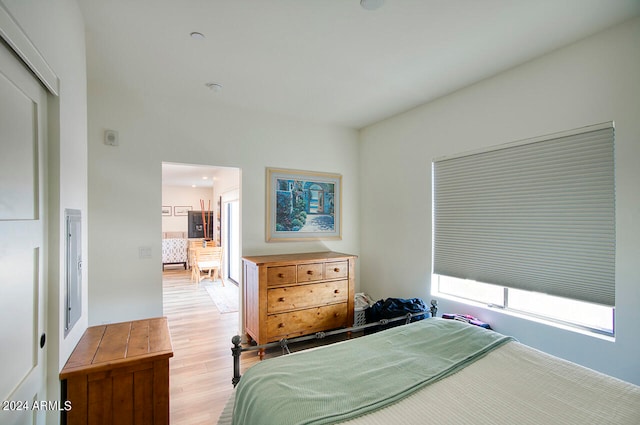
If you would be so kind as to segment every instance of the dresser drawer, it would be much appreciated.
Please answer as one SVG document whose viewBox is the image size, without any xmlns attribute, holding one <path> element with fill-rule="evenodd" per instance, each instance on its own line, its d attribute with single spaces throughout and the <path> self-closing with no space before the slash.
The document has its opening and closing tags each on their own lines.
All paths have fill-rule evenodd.
<svg viewBox="0 0 640 425">
<path fill-rule="evenodd" d="M 309 334 L 321 331 L 347 326 L 347 304 L 343 303 L 279 314 L 269 315 L 267 319 L 267 331 L 269 341 L 275 341 L 285 337 L 292 337 Z"/>
<path fill-rule="evenodd" d="M 314 263 L 312 264 L 306 264 L 298 265 L 297 272 L 298 270 L 298 278 L 297 280 L 299 283 L 304 282 L 318 281 L 323 279 L 323 275 L 324 263 Z"/>
<path fill-rule="evenodd" d="M 347 278 L 349 269 L 348 265 L 348 261 L 342 261 L 340 262 L 331 262 L 325 263 L 325 278 L 328 279 Z"/>
<path fill-rule="evenodd" d="M 264 344 L 284 338 L 290 338 L 338 328 L 352 326 L 354 318 L 355 263 L 357 256 L 329 251 L 319 252 L 249 256 L 243 257 L 243 318 L 244 330 L 248 338 L 259 344 Z M 262 359 L 264 350 L 258 351 Z"/>
<path fill-rule="evenodd" d="M 347 302 L 348 296 L 348 280 L 318 283 L 287 287 L 269 289 L 267 294 L 268 304 L 268 314 L 278 313 L 286 311 L 330 304 L 341 303 Z"/>
<path fill-rule="evenodd" d="M 267 286 L 274 286 L 278 285 L 296 283 L 296 268 L 295 264 L 290 266 L 270 267 L 267 268 Z"/>
</svg>

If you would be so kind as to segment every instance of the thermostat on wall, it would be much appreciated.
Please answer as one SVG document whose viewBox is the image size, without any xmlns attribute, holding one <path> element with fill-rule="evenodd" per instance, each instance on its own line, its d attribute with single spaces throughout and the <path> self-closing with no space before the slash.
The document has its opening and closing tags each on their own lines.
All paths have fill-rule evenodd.
<svg viewBox="0 0 640 425">
<path fill-rule="evenodd" d="M 105 130 L 104 135 L 104 144 L 112 146 L 118 146 L 119 144 L 118 132 L 114 130 Z"/>
</svg>

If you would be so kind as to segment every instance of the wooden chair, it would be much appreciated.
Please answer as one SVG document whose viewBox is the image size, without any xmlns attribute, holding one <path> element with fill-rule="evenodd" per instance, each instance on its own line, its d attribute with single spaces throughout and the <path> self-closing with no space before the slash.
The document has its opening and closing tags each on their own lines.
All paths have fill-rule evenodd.
<svg viewBox="0 0 640 425">
<path fill-rule="evenodd" d="M 193 278 L 194 274 L 198 282 L 205 278 L 201 276 L 201 272 L 208 271 L 208 278 L 213 281 L 212 276 L 212 270 L 215 270 L 215 277 L 220 279 L 224 287 L 224 280 L 222 270 L 222 247 L 210 246 L 206 247 L 198 247 L 194 249 L 195 253 L 195 262 L 193 266 L 195 273 L 191 273 Z"/>
<path fill-rule="evenodd" d="M 198 277 L 198 270 L 197 272 L 195 253 L 196 249 L 203 247 L 203 242 L 201 238 L 195 239 L 188 239 L 188 268 L 192 270 L 191 279 L 192 281 L 196 281 Z M 212 241 L 208 241 L 206 246 L 218 246 L 216 242 Z"/>
<path fill-rule="evenodd" d="M 196 272 L 197 270 L 195 266 L 196 262 L 195 261 L 195 252 L 196 248 L 202 247 L 202 239 L 188 239 L 188 268 L 192 270 L 191 278 L 192 282 L 196 280 Z"/>
</svg>

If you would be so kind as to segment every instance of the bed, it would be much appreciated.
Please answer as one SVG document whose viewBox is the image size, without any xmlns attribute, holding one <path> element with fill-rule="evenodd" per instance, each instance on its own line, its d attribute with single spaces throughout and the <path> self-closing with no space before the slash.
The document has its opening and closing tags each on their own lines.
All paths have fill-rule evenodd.
<svg viewBox="0 0 640 425">
<path fill-rule="evenodd" d="M 262 361 L 247 370 L 235 389 L 219 419 L 218 425 L 287 424 L 329 424 L 333 423 L 378 425 L 419 423 L 464 424 L 640 424 L 640 387 L 594 371 L 536 350 L 498 333 L 454 320 L 431 318 L 347 341 Z"/>
<path fill-rule="evenodd" d="M 187 267 L 187 239 L 183 238 L 166 238 L 162 240 L 162 266 L 164 271 L 166 265 L 181 264 L 186 271 Z"/>
</svg>

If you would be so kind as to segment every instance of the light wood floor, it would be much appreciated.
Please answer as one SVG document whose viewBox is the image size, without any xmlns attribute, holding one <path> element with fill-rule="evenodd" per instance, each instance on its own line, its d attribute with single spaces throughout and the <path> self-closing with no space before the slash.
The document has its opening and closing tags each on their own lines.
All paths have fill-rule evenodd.
<svg viewBox="0 0 640 425">
<path fill-rule="evenodd" d="M 238 333 L 238 313 L 220 313 L 202 285 L 197 285 L 190 281 L 190 271 L 168 269 L 163 273 L 164 315 L 167 316 L 175 355 L 170 361 L 170 422 L 175 425 L 184 425 L 215 424 L 233 388 L 231 381 L 232 374 L 231 337 Z M 243 359 L 245 369 L 258 360 L 257 356 L 248 356 Z"/>
<path fill-rule="evenodd" d="M 239 314 L 235 313 L 220 314 L 203 285 L 197 285 L 190 281 L 190 271 L 167 268 L 163 275 L 164 315 L 167 316 L 174 350 L 174 357 L 170 359 L 170 419 L 172 425 L 211 425 L 216 423 L 233 388 L 231 381 L 233 373 L 233 365 L 231 353 L 231 338 L 238 333 Z M 299 344 L 293 351 L 343 340 L 347 336 L 332 336 L 320 341 L 315 341 Z M 249 352 L 241 356 L 241 374 L 258 361 L 257 353 Z M 281 348 L 274 348 L 265 352 L 265 359 L 283 354 Z"/>
</svg>

